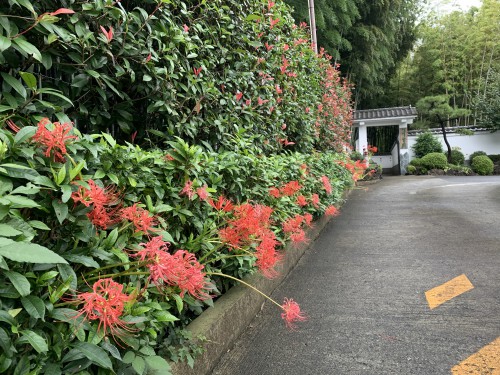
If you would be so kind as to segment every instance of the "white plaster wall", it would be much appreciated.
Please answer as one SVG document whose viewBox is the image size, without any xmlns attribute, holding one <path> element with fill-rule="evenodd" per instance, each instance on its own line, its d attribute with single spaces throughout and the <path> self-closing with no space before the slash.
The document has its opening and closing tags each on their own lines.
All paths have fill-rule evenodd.
<svg viewBox="0 0 500 375">
<path fill-rule="evenodd" d="M 373 156 L 371 157 L 372 161 L 383 167 L 381 168 L 392 168 L 393 166 L 393 159 L 392 155 L 384 155 L 380 156 Z"/>
<path fill-rule="evenodd" d="M 466 162 L 469 158 L 469 155 L 476 151 L 483 151 L 490 155 L 491 154 L 500 154 L 500 130 L 494 133 L 486 132 L 478 132 L 470 136 L 454 134 L 446 134 L 451 147 L 460 147 L 460 151 L 464 154 Z M 417 136 L 409 135 L 408 139 L 409 145 L 410 159 L 416 158 L 412 150 L 412 146 L 416 143 Z M 443 145 L 443 150 L 446 150 L 446 146 L 443 139 L 442 135 L 436 135 L 435 135 Z"/>
</svg>

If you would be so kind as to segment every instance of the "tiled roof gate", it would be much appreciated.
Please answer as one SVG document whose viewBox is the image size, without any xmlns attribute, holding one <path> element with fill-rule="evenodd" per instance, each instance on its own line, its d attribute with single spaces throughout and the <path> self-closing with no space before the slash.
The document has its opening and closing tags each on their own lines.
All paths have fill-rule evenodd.
<svg viewBox="0 0 500 375">
<path fill-rule="evenodd" d="M 372 109 L 354 111 L 353 127 L 358 128 L 358 139 L 356 143 L 356 150 L 361 153 L 365 152 L 368 146 L 367 141 L 367 127 L 390 126 L 398 125 L 399 129 L 399 135 L 396 144 L 397 146 L 391 151 L 393 167 L 393 170 L 397 170 L 397 174 L 404 173 L 408 160 L 408 127 L 417 116 L 417 111 L 415 107 L 409 106 L 403 107 L 395 107 Z"/>
<path fill-rule="evenodd" d="M 401 107 L 381 108 L 377 109 L 357 110 L 354 113 L 354 120 L 379 119 L 385 118 L 404 117 L 417 117 L 417 111 L 415 107 L 407 106 L 409 107 Z"/>
</svg>

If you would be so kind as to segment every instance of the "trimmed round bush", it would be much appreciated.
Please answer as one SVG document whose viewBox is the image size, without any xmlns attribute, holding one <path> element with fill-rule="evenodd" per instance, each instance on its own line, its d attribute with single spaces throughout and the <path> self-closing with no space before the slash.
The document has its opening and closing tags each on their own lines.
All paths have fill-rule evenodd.
<svg viewBox="0 0 500 375">
<path fill-rule="evenodd" d="M 492 160 L 487 156 L 485 155 L 480 155 L 475 157 L 474 157 L 472 161 L 471 167 L 474 172 L 480 175 L 491 175 L 493 172 L 494 168 L 494 164 Z"/>
<path fill-rule="evenodd" d="M 422 166 L 422 162 L 421 158 L 414 158 L 416 159 L 412 159 L 409 164 L 415 167 L 420 167 Z"/>
<path fill-rule="evenodd" d="M 422 134 L 417 137 L 416 142 L 412 147 L 413 150 L 417 158 L 421 158 L 429 153 L 433 153 L 437 152 L 442 153 L 443 151 L 442 145 L 438 139 L 438 138 L 429 132 L 427 132 Z"/>
<path fill-rule="evenodd" d="M 416 167 L 412 165 L 408 165 L 407 168 L 407 170 L 408 174 L 412 175 L 416 174 L 417 171 Z"/>
<path fill-rule="evenodd" d="M 447 165 L 447 159 L 445 155 L 441 152 L 434 152 L 424 156 L 421 160 L 422 166 L 428 169 L 445 169 Z"/>
<path fill-rule="evenodd" d="M 477 156 L 481 156 L 482 155 L 486 156 L 487 154 L 483 151 L 476 151 L 471 154 L 470 153 L 469 159 L 472 164 L 473 159 Z"/>
<path fill-rule="evenodd" d="M 465 159 L 464 155 L 461 151 L 457 150 L 452 150 L 451 153 L 451 164 L 458 165 L 463 165 L 465 161 Z M 445 154 L 447 158 L 447 153 L 445 153 Z"/>
</svg>

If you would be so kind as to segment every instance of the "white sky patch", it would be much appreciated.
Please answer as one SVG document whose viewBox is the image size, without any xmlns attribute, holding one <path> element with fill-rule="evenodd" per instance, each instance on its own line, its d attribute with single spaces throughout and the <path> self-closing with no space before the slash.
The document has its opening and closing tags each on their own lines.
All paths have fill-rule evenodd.
<svg viewBox="0 0 500 375">
<path fill-rule="evenodd" d="M 481 5 L 481 0 L 431 0 L 428 5 L 428 10 L 433 11 L 439 15 L 449 13 L 455 11 L 467 11 L 474 6 L 479 8 Z"/>
</svg>

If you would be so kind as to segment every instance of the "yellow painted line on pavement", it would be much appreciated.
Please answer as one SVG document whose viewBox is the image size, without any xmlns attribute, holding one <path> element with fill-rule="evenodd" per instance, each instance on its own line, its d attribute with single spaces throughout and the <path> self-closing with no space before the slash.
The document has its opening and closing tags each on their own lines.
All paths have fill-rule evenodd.
<svg viewBox="0 0 500 375">
<path fill-rule="evenodd" d="M 481 375 L 485 374 L 494 375 L 500 375 L 500 337 L 495 340 L 451 369 L 451 373 L 454 375 Z"/>
<path fill-rule="evenodd" d="M 441 285 L 429 290 L 425 292 L 426 298 L 431 310 L 438 306 L 449 300 L 470 290 L 474 288 L 474 287 L 467 277 L 463 274 Z"/>
</svg>

